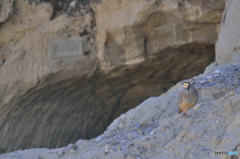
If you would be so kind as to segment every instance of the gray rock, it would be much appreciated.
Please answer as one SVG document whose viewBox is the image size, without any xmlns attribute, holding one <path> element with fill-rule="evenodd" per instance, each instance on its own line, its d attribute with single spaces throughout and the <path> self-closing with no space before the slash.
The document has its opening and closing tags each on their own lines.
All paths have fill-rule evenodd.
<svg viewBox="0 0 240 159">
<path fill-rule="evenodd" d="M 71 156 L 76 154 L 76 151 L 74 149 L 70 149 L 68 153 L 70 156 L 71 154 Z"/>
<path fill-rule="evenodd" d="M 153 130 L 148 134 L 152 135 L 156 132 Z"/>
<path fill-rule="evenodd" d="M 199 82 L 202 84 L 204 84 L 208 82 L 208 80 L 204 78 L 205 79 L 200 80 Z"/>
<path fill-rule="evenodd" d="M 214 77 L 218 77 L 222 75 L 219 73 L 213 75 Z"/>
<path fill-rule="evenodd" d="M 217 74 L 221 74 L 223 72 L 220 70 L 216 70 L 212 73 Z"/>
<path fill-rule="evenodd" d="M 94 140 L 96 141 L 100 141 L 104 138 L 101 137 L 98 137 Z"/>
</svg>

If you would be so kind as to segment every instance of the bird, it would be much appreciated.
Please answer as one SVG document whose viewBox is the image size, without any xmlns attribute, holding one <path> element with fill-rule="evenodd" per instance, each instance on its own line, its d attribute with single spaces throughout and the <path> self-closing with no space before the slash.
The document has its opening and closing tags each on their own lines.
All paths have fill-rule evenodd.
<svg viewBox="0 0 240 159">
<path fill-rule="evenodd" d="M 181 114 L 183 110 L 183 115 L 186 116 L 187 116 L 186 112 L 188 111 L 186 110 L 193 108 L 197 102 L 199 97 L 199 94 L 197 90 L 191 85 L 189 81 L 184 81 L 180 84 L 182 84 L 184 88 L 183 88 L 179 94 L 178 103 L 179 108 L 178 113 L 179 114 Z"/>
</svg>

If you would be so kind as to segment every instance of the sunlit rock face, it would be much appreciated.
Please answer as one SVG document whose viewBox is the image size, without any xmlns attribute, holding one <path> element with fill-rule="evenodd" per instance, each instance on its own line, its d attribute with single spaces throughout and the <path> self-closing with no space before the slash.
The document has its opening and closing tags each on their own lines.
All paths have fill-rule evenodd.
<svg viewBox="0 0 240 159">
<path fill-rule="evenodd" d="M 189 1 L 182 2 L 176 1 L 171 2 L 138 0 L 130 2 L 126 0 L 100 1 L 85 2 L 79 0 L 74 4 L 60 1 L 68 8 L 61 8 L 61 3 L 53 4 L 49 1 L 41 2 L 37 0 L 33 1 L 18 0 L 11 4 L 12 12 L 0 25 L 0 109 L 0 149 L 1 153 L 22 149 L 40 147 L 52 148 L 64 146 L 79 139 L 90 139 L 102 133 L 113 120 L 121 114 L 136 106 L 147 98 L 153 96 L 158 96 L 179 81 L 201 73 L 207 65 L 214 61 L 215 56 L 214 45 L 217 38 L 221 16 L 224 6 L 224 1 L 219 2 L 197 1 L 193 2 Z"/>
<path fill-rule="evenodd" d="M 106 69 L 113 67 L 113 68 L 123 64 L 129 65 L 142 62 L 148 58 L 155 57 L 160 51 L 165 49 L 168 47 L 175 47 L 196 42 L 199 43 L 206 43 L 215 44 L 220 26 L 220 23 L 225 1 L 206 1 L 202 0 L 190 1 L 184 1 L 177 0 L 173 1 L 155 0 L 136 0 L 132 1 L 124 0 L 120 1 L 116 0 L 110 1 L 102 1 L 101 3 L 91 4 L 95 13 L 96 21 L 98 28 L 96 39 L 97 39 L 96 43 L 98 47 L 98 55 L 101 68 Z"/>
<path fill-rule="evenodd" d="M 223 18 L 222 18 L 220 34 L 219 34 L 217 43 L 216 44 L 216 62 L 219 64 L 234 63 L 232 62 L 239 63 L 240 61 L 240 30 L 239 32 L 240 23 L 238 19 L 240 13 L 239 12 L 240 2 L 236 0 L 232 1 L 227 1 L 226 6 L 226 8 L 223 14 Z"/>
</svg>

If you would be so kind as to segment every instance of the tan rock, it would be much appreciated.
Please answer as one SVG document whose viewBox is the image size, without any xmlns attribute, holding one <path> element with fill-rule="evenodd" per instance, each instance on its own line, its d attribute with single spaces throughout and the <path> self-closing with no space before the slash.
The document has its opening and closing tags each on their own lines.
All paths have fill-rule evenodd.
<svg viewBox="0 0 240 159">
<path fill-rule="evenodd" d="M 1 1 L 0 2 L 0 7 L 1 5 L 0 10 L 0 24 L 4 22 L 10 17 L 13 12 L 13 6 L 14 0 L 3 0 Z"/>
<path fill-rule="evenodd" d="M 229 94 L 229 96 L 233 96 L 234 95 L 234 91 L 230 91 Z"/>
<path fill-rule="evenodd" d="M 231 0 L 233 1 L 228 0 L 226 4 L 226 8 L 223 14 L 223 19 L 221 23 L 221 27 L 220 31 L 216 45 L 216 63 L 221 64 L 233 62 L 239 62 L 240 60 L 240 45 L 239 41 L 240 39 L 240 35 L 238 31 L 237 31 L 240 27 L 240 21 L 238 20 L 239 16 L 239 12 L 240 2 L 237 0 Z"/>
<path fill-rule="evenodd" d="M 96 21 L 98 28 L 97 38 L 98 54 L 102 70 L 116 67 L 123 64 L 128 65 L 143 62 L 146 56 L 151 57 L 168 47 L 179 46 L 196 42 L 201 43 L 215 43 L 218 32 L 217 28 L 218 28 L 224 6 L 225 0 L 217 1 L 203 1 L 199 0 L 193 2 L 176 0 L 177 1 L 156 1 L 136 0 L 132 1 L 126 0 L 113 0 L 109 1 L 103 1 L 99 4 L 92 4 L 96 17 Z"/>
<path fill-rule="evenodd" d="M 65 96 L 78 88 L 77 85 L 70 86 L 73 81 L 69 81 L 64 84 L 57 84 L 62 81 L 76 77 L 91 76 L 95 71 L 97 67 L 94 44 L 91 43 L 94 35 L 91 24 L 91 21 L 94 19 L 92 13 L 87 13 L 83 16 L 74 18 L 69 18 L 65 13 L 51 21 L 50 20 L 52 13 L 52 6 L 48 3 L 31 3 L 27 0 L 16 0 L 14 4 L 14 11 L 10 18 L 7 19 L 5 12 L 11 8 L 10 4 L 14 0 L 5 0 L 0 2 L 0 50 L 0 76 L 5 77 L 0 80 L 0 108 L 5 104 L 13 105 L 9 106 L 4 115 L 0 113 L 1 121 L 7 120 L 7 113 L 11 116 L 14 114 L 22 116 L 19 126 L 15 126 L 15 133 L 20 133 L 23 129 L 27 135 L 33 125 L 39 127 L 38 131 L 33 133 L 40 138 L 33 141 L 33 138 L 26 142 L 27 148 L 33 142 L 42 143 L 48 140 L 50 145 L 50 134 L 56 136 L 51 127 L 47 128 L 47 124 L 36 124 L 37 121 L 45 122 L 52 111 L 47 111 L 44 113 L 45 119 L 38 120 L 36 115 L 31 116 L 27 113 L 34 113 L 34 105 L 38 107 L 39 102 L 35 103 L 28 102 L 30 107 L 31 111 L 26 112 L 22 110 L 16 113 L 9 111 L 14 104 L 9 104 L 15 100 L 24 100 L 24 94 L 32 88 L 36 88 L 36 91 L 41 90 L 44 92 L 43 88 L 55 83 L 57 85 L 48 90 L 55 90 L 62 87 L 68 87 Z M 51 49 L 52 43 L 56 43 L 60 41 L 64 43 L 68 42 L 73 39 L 79 39 L 80 37 L 84 44 L 82 54 L 83 55 L 64 58 L 52 58 Z M 16 140 L 14 138 L 11 144 L 6 141 L 2 141 L 3 137 L 0 137 L 2 145 L 8 143 L 9 147 L 0 150 L 0 154 L 4 151 L 8 152 L 18 149 L 23 146 L 21 140 L 27 136 L 23 135 L 22 137 L 18 136 Z M 61 127 L 59 131 L 63 131 L 63 127 L 67 125 L 74 125 L 75 121 L 69 122 L 60 122 L 57 118 L 52 125 L 57 125 L 61 123 Z M 35 99 L 41 96 L 41 93 L 36 96 L 30 93 L 26 99 Z M 7 131 L 7 127 L 0 129 L 1 134 L 6 135 Z M 53 96 L 52 100 L 56 99 L 56 92 L 46 96 Z M 46 133 L 44 139 L 37 134 Z M 82 89 L 87 92 L 90 85 L 85 85 L 87 89 Z M 59 148 L 63 141 L 58 140 Z M 1 10 L 2 2 L 4 3 L 4 10 Z M 36 84 L 41 81 L 44 82 L 40 85 Z M 33 124 L 22 124 L 26 122 L 30 122 Z M 67 48 L 74 49 L 71 45 Z M 73 135 L 78 140 L 78 135 Z M 66 50 L 64 54 L 71 52 Z M 44 114 L 40 113 L 38 117 L 42 116 Z M 25 128 L 21 125 L 29 125 Z M 39 106 L 45 110 L 44 106 Z M 46 145 L 43 147 L 52 147 Z M 82 35 L 86 29 L 86 33 Z"/>
</svg>

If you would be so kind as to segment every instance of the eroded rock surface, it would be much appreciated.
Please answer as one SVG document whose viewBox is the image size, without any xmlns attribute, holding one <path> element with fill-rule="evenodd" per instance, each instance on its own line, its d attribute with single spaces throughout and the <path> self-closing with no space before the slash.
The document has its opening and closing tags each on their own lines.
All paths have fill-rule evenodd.
<svg viewBox="0 0 240 159">
<path fill-rule="evenodd" d="M 121 114 L 134 107 L 151 96 L 158 96 L 180 80 L 188 78 L 203 72 L 204 68 L 214 60 L 214 45 L 216 41 L 222 12 L 224 8 L 224 0 L 218 1 L 197 1 L 193 2 L 187 1 L 149 1 L 145 0 L 125 1 L 92 1 L 89 5 L 88 1 L 74 1 L 68 4 L 69 8 L 64 8 L 60 3 L 53 4 L 51 0 L 43 2 L 39 0 L 17 0 L 12 7 L 14 11 L 9 19 L 0 25 L 0 108 L 4 111 L 0 111 L 0 153 L 22 149 L 39 147 L 52 148 L 63 146 L 82 138 L 90 139 L 102 133 L 112 121 Z M 82 48 L 77 48 L 73 43 L 74 39 L 80 41 Z M 82 49 L 79 54 L 67 54 L 76 49 Z"/>
<path fill-rule="evenodd" d="M 0 24 L 4 22 L 10 17 L 13 12 L 13 6 L 14 0 L 2 0 L 0 3 Z"/>
<path fill-rule="evenodd" d="M 126 0 L 116 0 L 108 1 L 106 0 L 101 3 L 93 4 L 91 5 L 95 13 L 96 21 L 98 28 L 98 33 L 96 37 L 96 43 L 98 47 L 98 56 L 100 61 L 100 65 L 103 69 L 115 67 L 124 64 L 128 65 L 142 62 L 147 58 L 153 58 L 160 52 L 168 47 L 175 47 L 195 42 L 200 43 L 206 43 L 215 44 L 220 25 L 221 17 L 225 1 L 206 1 L 202 0 L 192 1 L 181 1 L 177 0 L 173 1 L 150 0 L 152 1 L 142 0 L 136 0 L 132 1 Z"/>
</svg>

